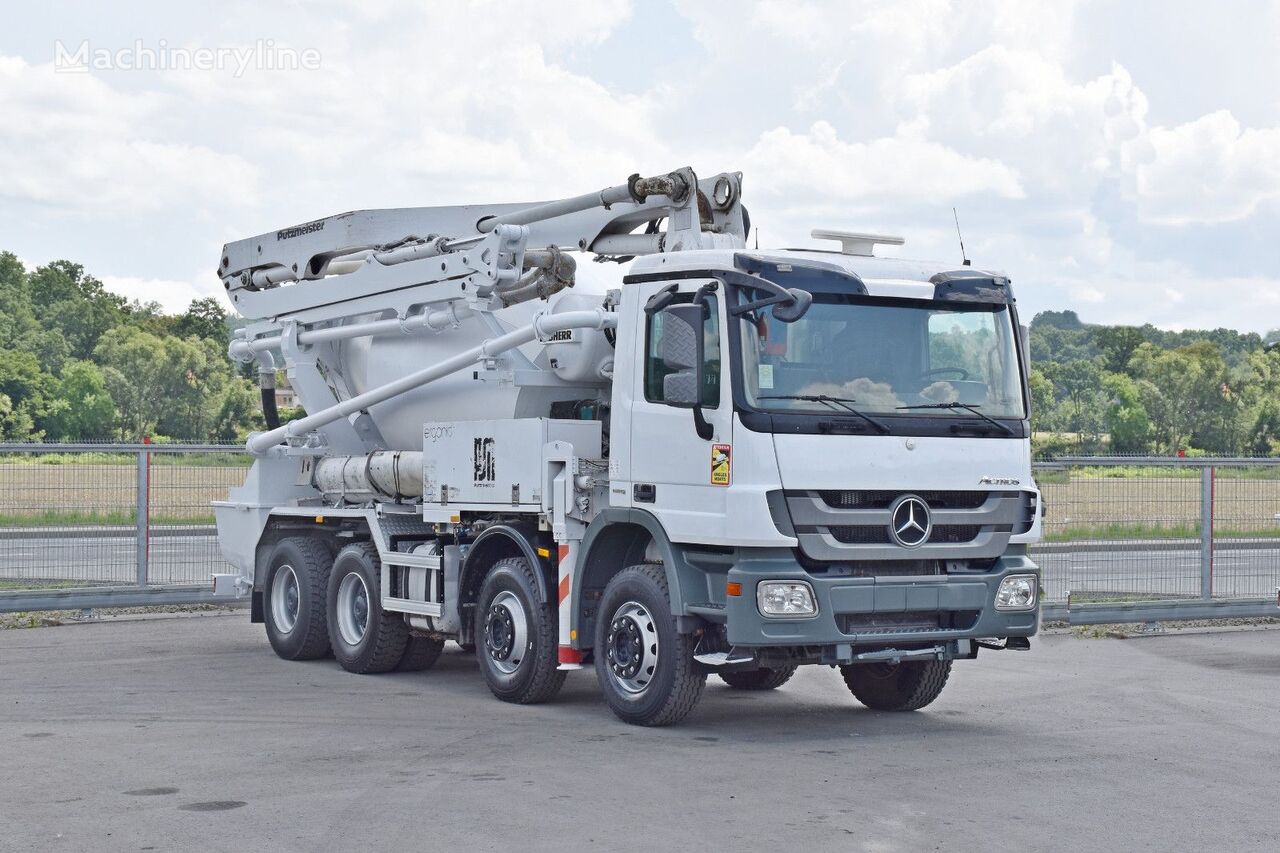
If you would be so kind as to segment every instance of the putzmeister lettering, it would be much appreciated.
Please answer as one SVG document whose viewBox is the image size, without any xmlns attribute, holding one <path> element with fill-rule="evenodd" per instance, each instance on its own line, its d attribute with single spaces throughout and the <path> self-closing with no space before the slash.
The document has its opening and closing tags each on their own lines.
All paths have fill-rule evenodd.
<svg viewBox="0 0 1280 853">
<path fill-rule="evenodd" d="M 323 230 L 326 223 L 326 220 L 320 220 L 280 230 L 276 232 L 276 237 L 278 241 L 284 240 Z"/>
</svg>

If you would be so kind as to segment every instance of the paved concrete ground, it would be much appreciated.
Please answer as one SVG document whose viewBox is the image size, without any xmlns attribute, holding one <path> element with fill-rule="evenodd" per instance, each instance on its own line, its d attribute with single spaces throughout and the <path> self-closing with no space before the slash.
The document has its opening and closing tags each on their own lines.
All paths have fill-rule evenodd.
<svg viewBox="0 0 1280 853">
<path fill-rule="evenodd" d="M 559 702 L 539 707 L 508 706 L 490 698 L 472 659 L 452 646 L 429 673 L 357 677 L 328 662 L 286 663 L 273 656 L 260 629 L 240 615 L 0 631 L 0 850 L 667 850 L 1280 850 L 1280 630 L 1119 640 L 1047 636 L 1030 653 L 992 653 L 958 666 L 942 698 L 924 712 L 898 716 L 857 707 L 834 671 L 810 667 L 773 694 L 738 693 L 712 682 L 696 712 L 680 727 L 653 731 L 624 726 L 605 709 L 587 672 L 572 676 Z"/>
</svg>

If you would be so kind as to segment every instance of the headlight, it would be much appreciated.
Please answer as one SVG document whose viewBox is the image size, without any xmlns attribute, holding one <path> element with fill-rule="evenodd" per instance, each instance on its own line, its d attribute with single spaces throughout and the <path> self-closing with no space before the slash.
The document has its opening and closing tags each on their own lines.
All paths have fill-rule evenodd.
<svg viewBox="0 0 1280 853">
<path fill-rule="evenodd" d="M 1023 611 L 1033 609 L 1037 603 L 1038 589 L 1038 578 L 1034 575 L 1011 575 L 1002 579 L 995 596 L 995 609 L 1005 611 Z"/>
<path fill-rule="evenodd" d="M 808 583 L 803 581 L 789 582 L 780 582 L 766 581 L 758 584 L 757 593 L 759 611 L 765 616 L 780 617 L 811 617 L 817 615 L 817 607 L 812 589 Z"/>
</svg>

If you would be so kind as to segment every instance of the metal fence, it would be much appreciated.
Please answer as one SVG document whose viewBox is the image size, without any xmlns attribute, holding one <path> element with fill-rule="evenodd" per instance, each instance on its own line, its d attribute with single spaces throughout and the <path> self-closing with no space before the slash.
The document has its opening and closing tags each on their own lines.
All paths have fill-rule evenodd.
<svg viewBox="0 0 1280 853">
<path fill-rule="evenodd" d="M 198 603 L 212 600 L 211 573 L 222 570 L 210 501 L 225 498 L 229 488 L 243 482 L 250 460 L 242 445 L 175 445 L 145 444 L 0 444 L 0 611 L 91 608 L 95 607 Z"/>
<path fill-rule="evenodd" d="M 1280 576 L 1280 459 L 1198 459 L 1078 457 L 1036 464 L 1034 472 L 1044 498 L 1044 540 L 1032 550 L 1042 569 L 1046 617 L 1080 623 L 1275 615 Z M 227 570 L 219 555 L 210 503 L 243 481 L 251 459 L 241 445 L 0 444 L 0 612 L 211 601 L 210 574 Z"/>
<path fill-rule="evenodd" d="M 1086 623 L 1280 615 L 1280 459 L 1125 457 L 1073 457 L 1034 465 L 1045 508 L 1043 539 L 1032 551 L 1042 569 L 1046 617 Z"/>
</svg>

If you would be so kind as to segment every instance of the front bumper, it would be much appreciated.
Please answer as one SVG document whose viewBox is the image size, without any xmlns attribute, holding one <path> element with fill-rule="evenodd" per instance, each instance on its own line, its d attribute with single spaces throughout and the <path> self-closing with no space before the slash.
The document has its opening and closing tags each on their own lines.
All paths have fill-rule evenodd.
<svg viewBox="0 0 1280 853">
<path fill-rule="evenodd" d="M 741 584 L 741 595 L 725 598 L 725 621 L 727 640 L 732 646 L 748 648 L 832 646 L 896 648 L 942 644 L 953 645 L 950 641 L 978 638 L 1031 637 L 1039 628 L 1039 605 L 1028 611 L 996 611 L 993 598 L 1002 579 L 1013 574 L 1040 574 L 1036 565 L 1023 554 L 1006 554 L 990 572 L 930 576 L 838 577 L 811 575 L 793 561 L 773 559 L 740 559 L 728 572 L 727 582 Z M 805 581 L 812 587 L 819 611 L 815 617 L 793 619 L 763 616 L 757 607 L 756 585 L 764 580 Z"/>
</svg>

